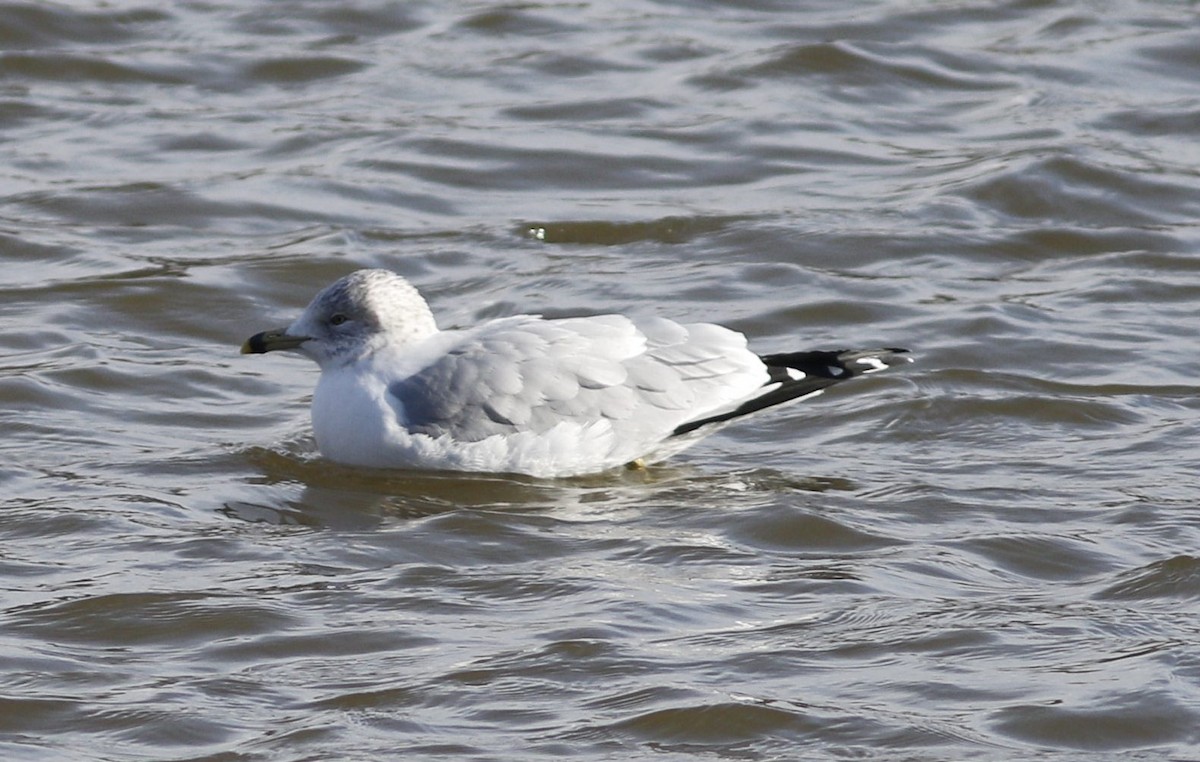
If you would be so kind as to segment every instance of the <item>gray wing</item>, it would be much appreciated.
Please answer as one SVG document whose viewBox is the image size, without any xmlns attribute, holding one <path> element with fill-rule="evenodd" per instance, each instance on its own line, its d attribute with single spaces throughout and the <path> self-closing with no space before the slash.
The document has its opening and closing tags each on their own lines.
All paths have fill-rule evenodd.
<svg viewBox="0 0 1200 762">
<path fill-rule="evenodd" d="M 623 316 L 603 316 L 549 321 L 528 315 L 496 321 L 466 332 L 448 352 L 423 370 L 388 387 L 402 405 L 405 426 L 411 431 L 432 436 L 449 435 L 460 441 L 478 441 L 493 435 L 526 431 L 542 433 L 565 421 L 582 424 L 606 419 L 619 436 L 648 441 L 664 437 L 684 421 L 727 408 L 748 396 L 769 380 L 763 364 L 747 349 L 742 335 L 710 324 L 682 325 L 660 318 L 637 325 Z"/>
</svg>

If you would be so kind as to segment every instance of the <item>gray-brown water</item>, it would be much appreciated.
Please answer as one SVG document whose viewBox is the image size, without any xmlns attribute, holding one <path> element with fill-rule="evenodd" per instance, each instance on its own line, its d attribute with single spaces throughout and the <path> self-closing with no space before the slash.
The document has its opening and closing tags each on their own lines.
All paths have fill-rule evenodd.
<svg viewBox="0 0 1200 762">
<path fill-rule="evenodd" d="M 214 2 L 0 3 L 0 580 L 0 755 L 7 760 L 743 759 L 1200 759 L 1200 552 L 1197 306 L 1200 302 L 1200 14 L 1186 2 L 749 2 Z M 242 338 L 285 321 L 330 279 L 366 265 L 394 268 L 421 286 L 445 326 L 529 310 L 554 315 L 618 312 L 728 323 L 763 351 L 884 344 L 912 347 L 918 363 L 720 434 L 662 468 L 569 481 L 353 471 L 314 454 L 306 406 L 317 370 L 299 358 L 237 356 Z"/>
</svg>

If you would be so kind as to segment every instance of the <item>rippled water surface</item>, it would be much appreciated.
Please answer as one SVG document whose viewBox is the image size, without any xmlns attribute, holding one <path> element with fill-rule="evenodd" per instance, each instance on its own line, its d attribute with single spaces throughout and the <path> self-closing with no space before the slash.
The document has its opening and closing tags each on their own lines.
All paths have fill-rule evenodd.
<svg viewBox="0 0 1200 762">
<path fill-rule="evenodd" d="M 1197 306 L 1200 301 L 1200 17 L 1187 2 L 712 2 L 213 2 L 0 2 L 0 577 L 0 755 L 15 760 L 741 759 L 1200 759 L 1200 513 L 1197 509 Z M 352 470 L 319 458 L 307 428 L 315 368 L 297 357 L 238 357 L 245 336 L 285 322 L 331 279 L 366 265 L 395 269 L 421 287 L 445 326 L 532 310 L 552 316 L 614 312 L 723 322 L 747 333 L 759 351 L 886 344 L 912 347 L 917 363 L 721 433 L 663 467 L 568 481 Z"/>
</svg>

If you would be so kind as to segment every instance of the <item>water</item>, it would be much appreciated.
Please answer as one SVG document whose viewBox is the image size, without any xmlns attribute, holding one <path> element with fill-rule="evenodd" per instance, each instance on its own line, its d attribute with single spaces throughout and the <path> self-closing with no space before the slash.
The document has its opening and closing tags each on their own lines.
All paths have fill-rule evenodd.
<svg viewBox="0 0 1200 762">
<path fill-rule="evenodd" d="M 244 3 L 0 3 L 0 490 L 0 754 L 12 760 L 745 759 L 1200 759 L 1200 528 L 1195 471 L 1200 132 L 1200 39 L 1194 7 L 1172 3 L 718 3 Z M 725 432 L 661 468 L 568 481 L 353 471 L 320 460 L 308 435 L 307 404 L 316 370 L 298 358 L 237 356 L 245 336 L 288 320 L 320 286 L 356 267 L 391 267 L 420 285 L 445 326 L 531 310 L 554 316 L 610 312 L 716 320 L 746 332 L 760 351 L 884 344 L 912 347 L 918 363 Z"/>
</svg>

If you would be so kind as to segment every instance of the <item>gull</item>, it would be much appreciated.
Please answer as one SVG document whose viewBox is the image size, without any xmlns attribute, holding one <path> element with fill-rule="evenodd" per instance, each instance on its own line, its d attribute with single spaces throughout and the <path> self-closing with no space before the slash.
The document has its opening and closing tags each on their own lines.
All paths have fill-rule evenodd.
<svg viewBox="0 0 1200 762">
<path fill-rule="evenodd" d="M 637 320 L 615 314 L 550 320 L 537 315 L 508 316 L 463 329 L 440 330 L 427 303 L 407 280 L 385 269 L 356 270 L 323 289 L 289 327 L 255 334 L 242 345 L 244 355 L 292 349 L 316 361 L 321 371 L 310 409 L 317 448 L 327 459 L 352 466 L 524 474 L 544 478 L 575 476 L 660 462 L 731 422 L 763 410 L 813 397 L 832 385 L 909 361 L 905 348 L 754 354 L 741 333 L 710 323 L 681 324 L 661 317 Z"/>
</svg>

